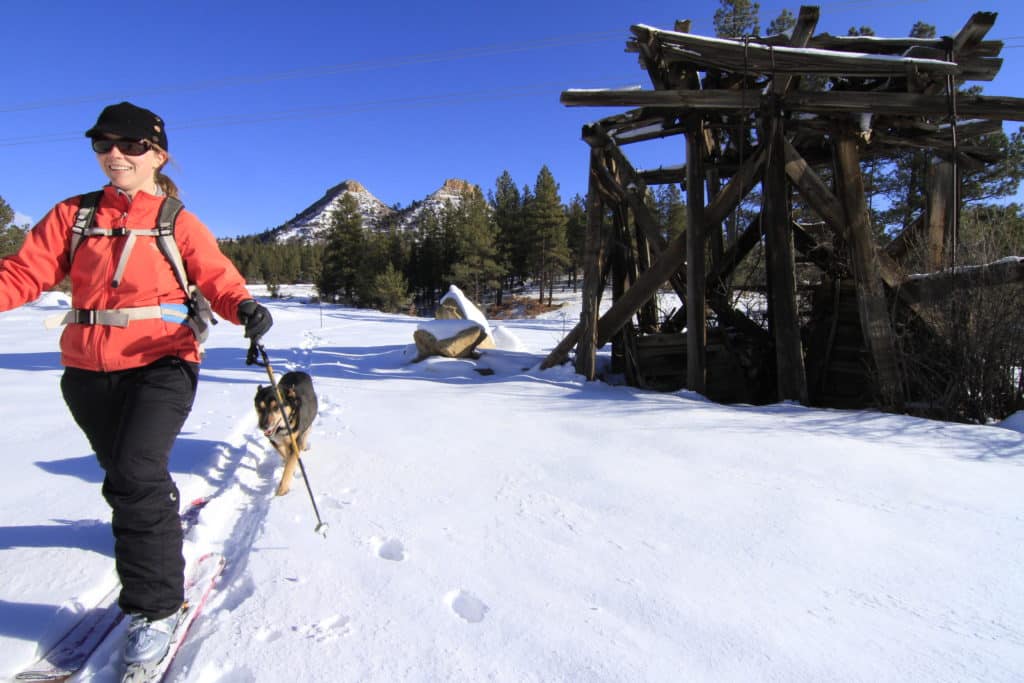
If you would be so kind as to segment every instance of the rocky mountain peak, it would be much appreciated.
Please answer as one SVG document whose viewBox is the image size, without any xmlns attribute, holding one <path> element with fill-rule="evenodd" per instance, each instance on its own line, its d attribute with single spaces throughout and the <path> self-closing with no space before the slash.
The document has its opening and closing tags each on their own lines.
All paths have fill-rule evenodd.
<svg viewBox="0 0 1024 683">
<path fill-rule="evenodd" d="M 325 238 L 329 224 L 331 212 L 340 205 L 342 197 L 348 194 L 354 196 L 358 204 L 364 228 L 371 230 L 387 229 L 387 225 L 399 230 L 414 229 L 423 211 L 441 211 L 447 202 L 459 203 L 463 193 L 476 187 L 473 183 L 457 178 L 450 178 L 445 180 L 440 188 L 421 200 L 415 201 L 408 207 L 397 212 L 377 198 L 361 183 L 354 179 L 348 179 L 328 189 L 322 197 L 283 225 L 270 231 L 270 239 L 281 242 L 294 240 L 315 241 Z"/>
</svg>

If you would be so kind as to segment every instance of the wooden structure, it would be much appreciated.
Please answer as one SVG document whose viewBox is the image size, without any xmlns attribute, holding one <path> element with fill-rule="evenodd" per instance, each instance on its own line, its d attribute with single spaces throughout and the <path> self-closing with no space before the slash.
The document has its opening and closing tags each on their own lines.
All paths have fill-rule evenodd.
<svg viewBox="0 0 1024 683">
<path fill-rule="evenodd" d="M 906 286 L 899 248 L 880 249 L 873 236 L 860 162 L 904 148 L 922 148 L 934 152 L 927 211 L 910 230 L 927 245 L 932 271 L 945 268 L 956 228 L 959 168 L 993 162 L 971 139 L 1000 130 L 1003 120 L 1024 120 L 1024 99 L 965 95 L 957 90 L 967 80 L 991 81 L 1002 65 L 1000 42 L 984 39 L 995 20 L 995 13 L 975 13 L 957 35 L 932 39 L 814 36 L 819 8 L 804 6 L 790 35 L 743 39 L 708 38 L 688 33 L 689 22 L 678 22 L 673 32 L 635 24 L 626 50 L 637 53 L 654 90 L 567 90 L 560 97 L 566 106 L 620 106 L 633 108 L 584 126 L 583 138 L 590 148 L 587 240 L 581 321 L 545 359 L 544 368 L 565 361 L 574 347 L 577 372 L 595 379 L 595 350 L 612 341 L 612 357 L 633 385 L 692 389 L 721 401 L 797 400 L 805 404 L 900 406 L 904 384 L 895 351 L 891 312 L 894 305 L 916 310 L 924 285 Z M 767 320 L 760 321 L 735 308 L 730 279 L 739 263 L 759 245 L 764 246 Z M 646 200 L 648 186 L 676 182 L 686 190 L 687 230 L 670 242 Z M 624 151 L 629 144 L 675 136 L 685 138 L 685 163 L 648 170 L 635 168 Z M 761 190 L 760 213 L 741 230 L 723 230 L 723 223 L 758 184 Z M 819 307 L 804 301 L 798 290 L 797 267 L 806 261 L 816 266 Z M 667 285 L 679 295 L 681 313 L 661 322 L 654 298 Z M 820 229 L 791 220 L 792 190 L 820 219 Z M 1024 279 L 1024 262 L 1001 271 L 1002 281 Z M 600 298 L 611 278 L 612 306 L 599 316 Z M 835 379 L 845 364 L 852 381 Z M 835 388 L 853 385 L 845 397 Z"/>
</svg>

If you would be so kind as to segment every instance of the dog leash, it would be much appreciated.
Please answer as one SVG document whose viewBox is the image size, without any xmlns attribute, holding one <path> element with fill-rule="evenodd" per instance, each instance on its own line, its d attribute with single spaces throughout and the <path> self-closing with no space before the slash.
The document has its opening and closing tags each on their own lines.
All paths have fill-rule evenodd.
<svg viewBox="0 0 1024 683">
<path fill-rule="evenodd" d="M 276 397 L 288 435 L 298 463 L 317 521 L 317 525 L 313 531 L 326 538 L 328 527 L 322 520 L 316 504 L 306 471 L 300 455 L 296 439 L 289 420 L 284 411 L 284 401 L 278 386 L 265 348 L 254 339 L 250 346 L 246 360 L 246 365 L 257 365 L 265 367 Z"/>
</svg>

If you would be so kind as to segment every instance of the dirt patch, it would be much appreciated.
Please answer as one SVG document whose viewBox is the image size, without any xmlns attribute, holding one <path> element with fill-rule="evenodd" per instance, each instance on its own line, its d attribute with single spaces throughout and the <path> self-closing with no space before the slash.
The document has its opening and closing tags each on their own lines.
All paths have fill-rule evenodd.
<svg viewBox="0 0 1024 683">
<path fill-rule="evenodd" d="M 549 312 L 560 308 L 565 304 L 549 305 L 539 303 L 536 298 L 529 297 L 505 296 L 502 305 L 491 304 L 486 307 L 485 315 L 490 320 L 525 318 L 533 318 L 540 314 Z"/>
</svg>

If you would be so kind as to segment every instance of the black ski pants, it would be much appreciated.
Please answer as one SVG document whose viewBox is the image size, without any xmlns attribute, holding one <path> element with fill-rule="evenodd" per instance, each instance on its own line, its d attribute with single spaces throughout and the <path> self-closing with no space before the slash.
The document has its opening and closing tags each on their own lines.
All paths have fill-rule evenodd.
<svg viewBox="0 0 1024 683">
<path fill-rule="evenodd" d="M 155 620 L 168 616 L 181 608 L 184 595 L 184 565 L 178 491 L 168 469 L 170 451 L 194 402 L 199 366 L 168 356 L 144 367 L 112 372 L 98 372 L 66 367 L 61 382 L 62 393 L 74 419 L 84 432 L 106 474 L 101 492 L 112 509 L 112 527 L 115 540 L 115 562 L 122 586 L 119 604 L 124 613 L 138 613 Z"/>
</svg>

